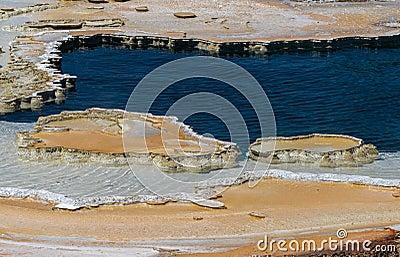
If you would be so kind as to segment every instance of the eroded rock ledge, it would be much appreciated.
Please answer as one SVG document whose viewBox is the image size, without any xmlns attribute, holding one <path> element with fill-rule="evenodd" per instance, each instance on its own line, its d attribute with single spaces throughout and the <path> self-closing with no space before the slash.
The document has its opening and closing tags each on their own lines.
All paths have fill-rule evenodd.
<svg viewBox="0 0 400 257">
<path fill-rule="evenodd" d="M 56 41 L 48 40 L 53 35 L 49 32 L 45 33 L 44 39 L 39 36 L 19 36 L 10 45 L 10 64 L 0 72 L 0 110 L 0 114 L 12 113 L 21 110 L 36 110 L 41 108 L 45 103 L 54 102 L 62 103 L 66 96 L 67 89 L 75 87 L 76 77 L 61 72 L 62 53 L 84 47 L 109 46 L 131 49 L 163 49 L 173 51 L 198 51 L 220 56 L 233 55 L 243 56 L 250 55 L 266 55 L 289 52 L 320 51 L 329 51 L 356 46 L 372 48 L 387 47 L 398 47 L 400 40 L 400 35 L 373 37 L 352 37 L 323 40 L 310 39 L 306 40 L 278 41 L 267 41 L 221 42 L 192 38 L 175 38 L 158 36 L 111 34 L 102 34 L 105 32 L 87 31 L 90 35 L 77 31 L 78 35 L 70 35 Z"/>
<path fill-rule="evenodd" d="M 73 30 L 93 28 L 113 28 L 120 27 L 124 25 L 124 21 L 120 19 L 89 19 L 73 20 L 42 20 L 26 22 L 25 24 L 13 26 L 5 26 L 4 28 L 10 31 L 33 32 L 41 32 L 55 30 Z"/>
<path fill-rule="evenodd" d="M 281 53 L 290 53 L 288 52 L 298 53 L 310 51 L 318 51 L 323 52 L 337 50 L 354 47 L 377 48 L 388 47 L 398 47 L 400 42 L 400 35 L 368 37 L 347 37 L 327 39 L 284 40 L 270 41 L 223 41 L 221 42 L 195 38 L 175 38 L 158 36 L 136 35 L 104 34 L 97 34 L 93 35 L 84 35 L 70 36 L 61 41 L 59 50 L 64 51 L 71 51 L 81 47 L 110 46 L 118 46 L 130 49 L 162 49 L 174 51 L 199 51 L 220 56 L 260 56 Z"/>
<path fill-rule="evenodd" d="M 20 8 L 1 8 L 0 11 L 0 20 L 7 19 L 11 17 L 23 14 L 28 14 L 28 13 L 44 11 L 50 9 L 55 9 L 59 7 L 56 5 L 52 5 L 45 3 L 42 4 L 40 4 L 30 5 L 26 7 Z"/>
<path fill-rule="evenodd" d="M 362 139 L 344 135 L 322 134 L 309 134 L 311 135 L 288 137 L 274 137 L 257 139 L 257 141 L 250 145 L 249 157 L 258 161 L 270 161 L 274 164 L 281 163 L 314 163 L 320 166 L 334 167 L 343 166 L 358 166 L 364 164 L 371 163 L 378 158 L 379 154 L 375 146 L 371 144 L 365 144 Z"/>
<path fill-rule="evenodd" d="M 30 160 L 58 160 L 72 163 L 89 161 L 109 165 L 127 165 L 127 157 L 130 164 L 147 165 L 157 165 L 162 171 L 177 172 L 200 172 L 223 168 L 236 166 L 236 160 L 240 152 L 236 144 L 204 137 L 199 135 L 186 125 L 177 121 L 176 117 L 155 116 L 150 114 L 134 113 L 118 110 L 111 110 L 94 108 L 83 111 L 65 112 L 59 114 L 39 118 L 33 132 L 21 132 L 17 134 L 18 151 L 20 158 Z"/>
<path fill-rule="evenodd" d="M 61 51 L 58 50 L 59 42 L 44 42 L 33 37 L 21 36 L 15 39 L 10 45 L 10 61 L 7 67 L 0 71 L 0 87 L 2 91 L 0 95 L 0 114 L 10 113 L 21 110 L 38 110 L 46 103 L 53 102 L 62 103 L 65 99 L 67 90 L 75 87 L 76 76 L 61 73 Z"/>
</svg>

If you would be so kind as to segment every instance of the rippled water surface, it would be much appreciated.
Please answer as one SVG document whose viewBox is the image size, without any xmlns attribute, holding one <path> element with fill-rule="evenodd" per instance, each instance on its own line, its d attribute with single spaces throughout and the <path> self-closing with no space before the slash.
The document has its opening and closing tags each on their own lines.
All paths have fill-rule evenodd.
<svg viewBox="0 0 400 257">
<path fill-rule="evenodd" d="M 274 110 L 278 135 L 285 136 L 314 133 L 337 133 L 351 135 L 362 138 L 367 142 L 375 144 L 382 153 L 381 159 L 373 164 L 358 168 L 342 168 L 332 169 L 295 165 L 281 165 L 274 168 L 290 170 L 296 172 L 327 173 L 358 175 L 389 179 L 400 179 L 400 76 L 400 49 L 382 49 L 378 50 L 358 49 L 349 49 L 341 51 L 325 53 L 281 54 L 262 58 L 254 57 L 225 57 L 248 70 L 259 82 L 267 94 Z M 24 188 L 44 189 L 59 193 L 90 196 L 98 194 L 103 195 L 128 195 L 138 193 L 143 189 L 125 168 L 100 167 L 93 165 L 84 165 L 80 167 L 50 164 L 33 165 L 15 160 L 14 131 L 30 128 L 39 115 L 58 113 L 63 110 L 81 110 L 91 107 L 116 108 L 124 109 L 131 92 L 137 83 L 149 72 L 161 65 L 179 58 L 196 55 L 197 53 L 173 53 L 157 50 L 128 50 L 104 48 L 97 48 L 92 50 L 81 50 L 63 55 L 63 72 L 78 75 L 77 92 L 69 92 L 66 104 L 47 106 L 39 113 L 23 112 L 0 117 L 3 132 L 0 174 L 0 187 L 9 186 Z M 190 93 L 207 92 L 218 94 L 232 102 L 245 118 L 252 142 L 260 136 L 257 118 L 248 101 L 232 87 L 216 80 L 198 78 L 185 80 L 172 85 L 158 97 L 151 110 L 153 114 L 163 115 L 175 101 Z M 214 116 L 203 114 L 196 114 L 184 121 L 201 134 L 208 133 L 221 140 L 230 140 L 229 133 L 223 122 Z M 220 107 L 205 99 L 204 104 L 216 110 Z M 241 145 L 244 150 L 247 146 Z"/>
</svg>

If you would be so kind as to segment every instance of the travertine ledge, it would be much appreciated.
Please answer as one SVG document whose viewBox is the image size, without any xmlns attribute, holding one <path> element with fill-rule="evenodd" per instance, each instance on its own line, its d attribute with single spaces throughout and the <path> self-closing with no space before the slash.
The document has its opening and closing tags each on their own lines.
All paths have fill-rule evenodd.
<svg viewBox="0 0 400 257">
<path fill-rule="evenodd" d="M 40 110 L 44 104 L 53 102 L 62 103 L 66 100 L 67 90 L 74 90 L 77 77 L 72 75 L 62 73 L 61 69 L 62 53 L 75 50 L 81 48 L 101 46 L 108 47 L 108 46 L 129 49 L 163 49 L 175 52 L 186 51 L 197 51 L 219 56 L 235 55 L 240 56 L 261 56 L 289 52 L 320 51 L 331 51 L 350 47 L 359 46 L 370 48 L 391 47 L 398 47 L 400 40 L 400 35 L 369 37 L 357 37 L 336 38 L 324 40 L 311 39 L 301 40 L 265 41 L 221 42 L 192 38 L 175 38 L 159 36 L 132 35 L 120 34 L 106 34 L 95 31 L 88 35 L 69 35 L 55 41 L 48 41 L 36 36 L 20 36 L 10 43 L 10 61 L 7 67 L 0 71 L 0 89 L 4 89 L 0 94 L 0 114 L 5 114 L 23 110 Z M 51 38 L 51 33 L 47 31 L 45 35 Z"/>
<path fill-rule="evenodd" d="M 334 167 L 343 166 L 358 166 L 364 164 L 371 163 L 378 158 L 379 154 L 375 146 L 371 144 L 365 144 L 362 139 L 344 135 L 324 134 L 309 134 L 311 135 L 288 137 L 278 137 L 260 138 L 250 146 L 249 157 L 258 161 L 270 161 L 274 164 L 281 163 L 314 163 L 320 166 Z"/>
<path fill-rule="evenodd" d="M 39 118 L 33 132 L 21 132 L 17 134 L 18 151 L 20 158 L 28 160 L 59 160 L 72 163 L 81 162 L 94 162 L 109 165 L 127 165 L 127 158 L 130 164 L 147 165 L 155 165 L 164 171 L 173 172 L 202 172 L 211 170 L 236 166 L 236 160 L 240 152 L 236 144 L 217 140 L 199 135 L 188 126 L 178 121 L 176 117 L 156 116 L 149 114 L 127 112 L 122 110 L 112 110 L 94 108 L 82 111 L 63 112 L 59 114 Z"/>
<path fill-rule="evenodd" d="M 245 1 L 227 0 L 223 6 L 217 1 L 184 1 L 177 6 L 175 2 L 158 0 L 144 3 L 121 0 L 108 1 L 66 0 L 19 1 L 3 0 L 0 9 L 0 20 L 4 21 L 1 27 L 3 34 L 0 46 L 5 52 L 0 57 L 0 115 L 23 110 L 37 110 L 47 103 L 63 103 L 69 89 L 74 87 L 76 77 L 64 74 L 61 69 L 62 51 L 67 51 L 82 47 L 106 46 L 121 47 L 131 49 L 144 49 L 157 48 L 175 51 L 198 51 L 220 56 L 225 55 L 267 55 L 278 53 L 313 51 L 323 52 L 352 47 L 366 47 L 374 49 L 384 47 L 398 47 L 400 42 L 398 15 L 400 10 L 397 2 L 385 1 L 377 3 L 373 1 L 360 4 L 354 3 L 337 3 L 329 1 L 304 1 L 255 1 L 250 5 Z M 178 19 L 172 14 L 183 11 L 192 13 L 198 17 L 191 19 Z M 140 8 L 139 4 L 145 4 L 147 8 Z M 148 12 L 137 12 L 142 9 Z"/>
<path fill-rule="evenodd" d="M 44 42 L 28 36 L 18 36 L 10 44 L 10 61 L 7 67 L 0 71 L 0 89 L 2 89 L 0 96 L 0 114 L 5 114 L 23 110 L 40 110 L 44 104 L 53 102 L 62 104 L 66 97 L 66 92 L 74 88 L 77 77 L 61 73 L 61 52 L 57 48 L 61 43 L 56 41 L 52 42 Z"/>
</svg>

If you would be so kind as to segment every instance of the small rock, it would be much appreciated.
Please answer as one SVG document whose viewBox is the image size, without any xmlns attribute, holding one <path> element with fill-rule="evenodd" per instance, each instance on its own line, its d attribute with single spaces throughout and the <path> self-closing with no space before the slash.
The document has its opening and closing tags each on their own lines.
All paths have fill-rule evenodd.
<svg viewBox="0 0 400 257">
<path fill-rule="evenodd" d="M 61 88 L 57 88 L 57 90 L 55 92 L 55 97 L 58 99 L 64 99 L 66 98 L 66 94 L 65 89 Z"/>
<path fill-rule="evenodd" d="M 220 209 L 225 208 L 225 207 L 224 203 L 217 201 L 202 199 L 191 199 L 190 201 L 195 204 L 200 206 L 215 209 Z"/>
<path fill-rule="evenodd" d="M 393 225 L 386 227 L 385 228 L 385 229 L 389 229 L 395 231 L 400 231 L 400 224 L 395 224 L 397 225 Z"/>
<path fill-rule="evenodd" d="M 13 8 L 1 8 L 0 10 L 6 12 L 12 12 L 16 10 Z"/>
<path fill-rule="evenodd" d="M 69 204 L 65 203 L 59 203 L 61 204 L 57 204 L 54 208 L 55 209 L 60 209 L 74 211 L 84 208 L 84 206 L 78 205 Z"/>
<path fill-rule="evenodd" d="M 220 193 L 216 193 L 218 194 L 215 194 L 209 197 L 210 200 L 221 198 L 224 196 Z"/>
<path fill-rule="evenodd" d="M 91 7 L 87 7 L 87 9 L 98 10 L 104 9 L 104 7 L 102 6 L 89 6 Z"/>
<path fill-rule="evenodd" d="M 74 29 L 78 29 L 82 28 L 83 24 L 82 22 L 73 22 L 65 21 L 63 22 L 46 22 L 32 23 L 28 25 L 28 27 L 33 28 L 39 29 L 46 28 L 51 28 L 55 30 L 61 30 Z"/>
<path fill-rule="evenodd" d="M 40 96 L 34 96 L 36 97 L 32 97 L 31 100 L 31 108 L 34 109 L 40 109 L 43 105 L 43 98 Z"/>
<path fill-rule="evenodd" d="M 177 12 L 173 14 L 175 15 L 174 16 L 178 18 L 193 18 L 198 17 L 192 12 Z"/>
<path fill-rule="evenodd" d="M 169 200 L 164 200 L 156 201 L 150 200 L 146 202 L 148 205 L 164 205 L 168 203 L 169 202 L 171 201 Z"/>
<path fill-rule="evenodd" d="M 203 220 L 203 217 L 199 216 L 195 216 L 194 215 L 193 220 L 198 221 Z"/>
<path fill-rule="evenodd" d="M 104 3 L 108 3 L 108 1 L 106 0 L 87 0 L 91 3 L 97 3 L 95 4 Z"/>
<path fill-rule="evenodd" d="M 267 215 L 263 213 L 255 212 L 251 212 L 247 214 L 249 215 L 256 218 L 263 219 L 267 217 Z"/>
<path fill-rule="evenodd" d="M 148 12 L 149 10 L 147 6 L 137 6 L 139 7 L 135 7 L 135 10 L 138 12 Z"/>
</svg>

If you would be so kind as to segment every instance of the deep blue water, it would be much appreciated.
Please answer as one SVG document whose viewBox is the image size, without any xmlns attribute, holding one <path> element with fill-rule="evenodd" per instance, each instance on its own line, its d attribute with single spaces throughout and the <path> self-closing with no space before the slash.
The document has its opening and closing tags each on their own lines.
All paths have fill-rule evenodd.
<svg viewBox="0 0 400 257">
<path fill-rule="evenodd" d="M 381 151 L 400 151 L 400 53 L 400 49 L 382 49 L 378 50 L 358 49 L 349 49 L 331 53 L 278 54 L 263 58 L 253 57 L 224 57 L 248 70 L 259 82 L 267 94 L 274 110 L 278 135 L 285 136 L 314 133 L 337 133 L 351 135 L 362 138 L 367 142 L 376 144 Z M 98 48 L 91 50 L 81 50 L 63 55 L 63 72 L 78 75 L 77 92 L 69 92 L 67 102 L 62 105 L 45 106 L 41 112 L 37 113 L 28 112 L 12 114 L 0 117 L 0 120 L 27 122 L 35 122 L 38 116 L 58 113 L 64 110 L 81 110 L 91 107 L 116 108 L 124 109 L 133 88 L 146 74 L 161 65 L 179 58 L 196 55 L 197 53 L 174 53 L 158 50 L 126 50 L 106 48 Z M 172 85 L 159 96 L 151 109 L 152 114 L 163 115 L 175 101 L 190 93 L 207 92 L 218 94 L 230 101 L 238 108 L 245 119 L 250 132 L 252 142 L 261 135 L 257 117 L 247 100 L 233 88 L 224 83 L 209 79 L 188 79 Z M 196 114 L 184 121 L 200 133 L 210 133 L 221 140 L 230 140 L 228 131 L 223 122 L 214 116 L 205 114 Z M 214 106 L 205 99 L 205 103 L 218 110 L 218 106 Z"/>
</svg>

